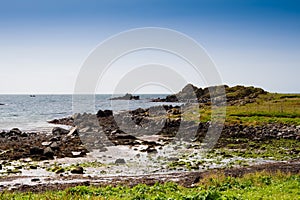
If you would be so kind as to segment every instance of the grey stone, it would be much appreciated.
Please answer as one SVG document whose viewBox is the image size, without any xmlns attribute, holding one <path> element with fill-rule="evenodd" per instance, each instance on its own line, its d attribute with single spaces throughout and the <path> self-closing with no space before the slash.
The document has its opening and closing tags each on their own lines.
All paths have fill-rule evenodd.
<svg viewBox="0 0 300 200">
<path fill-rule="evenodd" d="M 59 149 L 59 146 L 57 142 L 54 142 L 50 145 L 51 149 L 55 150 Z"/>
<path fill-rule="evenodd" d="M 117 159 L 116 158 L 115 164 L 125 164 L 126 163 L 124 159 L 119 159 L 121 158 Z"/>
<path fill-rule="evenodd" d="M 53 158 L 54 154 L 54 153 L 50 147 L 46 147 L 48 148 L 45 148 L 43 153 L 44 155 L 45 156 L 50 159 L 53 159 L 54 157 Z"/>
</svg>

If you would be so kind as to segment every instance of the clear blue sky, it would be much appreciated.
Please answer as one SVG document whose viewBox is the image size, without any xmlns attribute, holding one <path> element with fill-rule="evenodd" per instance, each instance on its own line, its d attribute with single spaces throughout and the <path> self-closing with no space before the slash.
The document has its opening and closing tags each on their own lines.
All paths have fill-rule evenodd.
<svg viewBox="0 0 300 200">
<path fill-rule="evenodd" d="M 215 63 L 225 84 L 234 85 L 238 84 L 259 86 L 269 91 L 290 93 L 295 92 L 300 93 L 300 2 L 287 0 L 248 0 L 181 0 L 168 1 L 164 0 L 127 0 L 122 1 L 110 0 L 67 0 L 63 1 L 47 0 L 11 0 L 9 1 L 0 1 L 0 93 L 73 93 L 74 84 L 81 65 L 91 50 L 106 38 L 123 31 L 134 28 L 152 26 L 170 28 L 184 33 L 193 38 L 205 48 Z M 110 87 L 101 92 L 110 93 Z"/>
</svg>

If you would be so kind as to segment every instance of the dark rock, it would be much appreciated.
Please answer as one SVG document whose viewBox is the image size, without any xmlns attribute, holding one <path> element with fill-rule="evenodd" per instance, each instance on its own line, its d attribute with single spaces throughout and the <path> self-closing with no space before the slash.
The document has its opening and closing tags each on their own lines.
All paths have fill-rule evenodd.
<svg viewBox="0 0 300 200">
<path fill-rule="evenodd" d="M 148 147 L 146 150 L 147 153 L 157 153 L 158 151 L 154 148 L 156 147 Z"/>
<path fill-rule="evenodd" d="M 73 174 L 83 174 L 84 172 L 84 171 L 83 167 L 77 166 L 72 168 L 71 167 L 70 172 Z"/>
<path fill-rule="evenodd" d="M 28 134 L 23 132 L 22 132 L 20 136 L 23 137 L 28 137 Z"/>
<path fill-rule="evenodd" d="M 19 166 L 15 166 L 15 169 L 22 169 L 24 167 L 21 165 Z"/>
<path fill-rule="evenodd" d="M 64 173 L 65 171 L 65 169 L 64 168 L 60 168 L 56 170 L 55 171 L 56 174 Z"/>
<path fill-rule="evenodd" d="M 67 135 L 69 132 L 70 131 L 59 127 L 54 127 L 52 130 L 52 134 L 57 135 Z"/>
<path fill-rule="evenodd" d="M 113 114 L 112 110 L 103 110 L 105 111 L 99 110 L 97 113 L 97 117 L 99 118 L 113 116 Z"/>
<path fill-rule="evenodd" d="M 18 135 L 21 135 L 22 132 L 17 128 L 14 128 L 10 130 L 10 133 Z"/>
<path fill-rule="evenodd" d="M 44 152 L 45 151 L 41 148 L 37 147 L 33 147 L 31 148 L 30 149 L 30 154 L 33 155 L 42 155 Z"/>
<path fill-rule="evenodd" d="M 145 109 L 139 108 L 135 110 L 129 112 L 130 114 L 135 115 L 145 116 L 145 113 L 150 111 L 148 110 L 150 109 Z"/>
<path fill-rule="evenodd" d="M 116 158 L 115 164 L 125 164 L 126 163 L 124 159 L 119 159 L 121 158 L 117 159 Z"/>
<path fill-rule="evenodd" d="M 152 145 L 148 146 L 146 149 L 142 149 L 141 152 L 153 153 L 157 153 L 157 151 L 154 146 L 150 146 Z"/>
<path fill-rule="evenodd" d="M 125 95 L 121 97 L 116 97 L 108 99 L 110 100 L 138 100 L 141 98 L 138 96 L 134 96 L 131 94 L 127 94 L 129 93 L 125 94 Z"/>
<path fill-rule="evenodd" d="M 29 168 L 32 169 L 37 169 L 37 166 L 35 165 L 30 165 Z"/>
<path fill-rule="evenodd" d="M 41 180 L 38 178 L 34 178 L 30 180 L 33 182 L 37 182 Z"/>
<path fill-rule="evenodd" d="M 10 136 L 8 139 L 12 141 L 17 141 L 18 139 L 18 137 L 16 136 Z"/>
<path fill-rule="evenodd" d="M 55 119 L 47 122 L 53 124 L 58 124 L 70 126 L 74 126 L 74 118 L 72 117 L 66 117 L 68 118 Z"/>
</svg>

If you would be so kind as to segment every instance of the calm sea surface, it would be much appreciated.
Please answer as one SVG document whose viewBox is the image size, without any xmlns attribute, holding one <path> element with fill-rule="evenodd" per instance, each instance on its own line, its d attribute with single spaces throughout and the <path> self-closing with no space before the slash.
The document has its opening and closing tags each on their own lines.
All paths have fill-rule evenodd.
<svg viewBox="0 0 300 200">
<path fill-rule="evenodd" d="M 161 105 L 166 103 L 150 102 L 150 99 L 159 97 L 163 98 L 167 95 L 159 94 L 160 95 L 155 94 L 147 95 L 140 95 L 141 100 L 134 100 L 130 101 L 124 100 L 118 100 L 110 101 L 111 95 L 82 95 L 73 97 L 72 95 L 37 95 L 34 97 L 30 97 L 30 95 L 0 95 L 0 104 L 5 104 L 0 106 L 0 130 L 8 130 L 15 127 L 19 128 L 22 130 L 49 130 L 53 125 L 48 124 L 47 121 L 57 118 L 61 118 L 69 116 L 77 112 L 83 113 L 84 112 L 95 113 L 100 109 L 111 109 L 117 112 L 124 110 L 130 110 L 138 108 L 145 108 L 157 105 Z"/>
</svg>

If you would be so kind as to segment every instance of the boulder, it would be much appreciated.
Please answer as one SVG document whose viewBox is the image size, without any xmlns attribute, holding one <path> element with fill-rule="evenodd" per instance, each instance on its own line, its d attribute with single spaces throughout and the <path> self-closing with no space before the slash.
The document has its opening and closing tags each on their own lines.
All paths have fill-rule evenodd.
<svg viewBox="0 0 300 200">
<path fill-rule="evenodd" d="M 115 164 L 125 164 L 126 163 L 124 159 L 119 159 L 121 158 L 117 159 L 116 158 Z"/>
<path fill-rule="evenodd" d="M 57 135 L 67 135 L 69 132 L 69 130 L 64 129 L 60 127 L 54 127 L 52 130 L 52 134 Z"/>
<path fill-rule="evenodd" d="M 51 149 L 54 150 L 58 150 L 59 148 L 59 146 L 57 142 L 53 142 L 50 146 Z"/>
<path fill-rule="evenodd" d="M 54 158 L 54 154 L 53 150 L 49 147 L 48 147 L 44 149 L 43 152 L 44 156 L 50 159 L 53 159 Z"/>
<path fill-rule="evenodd" d="M 30 154 L 33 155 L 42 155 L 44 151 L 42 148 L 37 147 L 34 147 L 30 148 Z"/>
<path fill-rule="evenodd" d="M 76 167 L 72 167 L 70 170 L 71 173 L 74 174 L 83 174 L 84 172 L 84 171 L 83 167 L 77 166 Z"/>
<path fill-rule="evenodd" d="M 112 116 L 113 114 L 112 110 L 103 110 L 105 111 L 99 110 L 97 113 L 97 117 L 99 118 Z"/>
<path fill-rule="evenodd" d="M 11 135 L 12 134 L 21 135 L 22 132 L 17 128 L 14 128 L 10 130 Z"/>
</svg>

